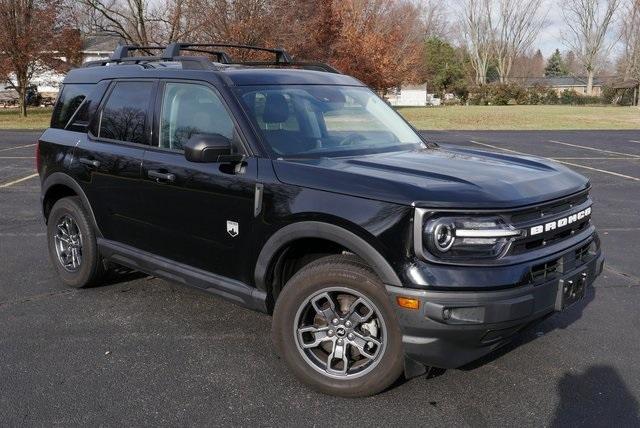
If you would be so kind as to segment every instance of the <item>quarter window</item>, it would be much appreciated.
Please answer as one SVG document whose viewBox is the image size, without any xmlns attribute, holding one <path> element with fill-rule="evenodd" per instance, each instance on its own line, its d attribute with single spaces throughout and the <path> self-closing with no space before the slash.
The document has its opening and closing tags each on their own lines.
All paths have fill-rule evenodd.
<svg viewBox="0 0 640 428">
<path fill-rule="evenodd" d="M 181 150 L 192 135 L 197 134 L 218 134 L 231 139 L 233 138 L 234 124 L 221 99 L 213 90 L 205 86 L 197 84 L 168 82 L 165 86 L 160 125 L 160 147 L 177 150 Z"/>
<path fill-rule="evenodd" d="M 146 132 L 145 127 L 148 114 L 148 109 L 153 90 L 153 82 L 117 82 L 102 112 L 100 120 L 99 137 L 140 144 L 147 144 Z"/>
<path fill-rule="evenodd" d="M 74 114 L 82 104 L 89 92 L 94 86 L 90 84 L 66 84 L 62 89 L 52 115 L 51 127 L 54 128 L 64 129 Z"/>
</svg>

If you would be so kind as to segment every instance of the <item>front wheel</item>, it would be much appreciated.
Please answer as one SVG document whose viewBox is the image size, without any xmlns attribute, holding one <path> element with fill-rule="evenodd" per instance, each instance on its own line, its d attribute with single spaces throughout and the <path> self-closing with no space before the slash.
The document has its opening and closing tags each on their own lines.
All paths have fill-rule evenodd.
<svg viewBox="0 0 640 428">
<path fill-rule="evenodd" d="M 324 393 L 352 397 L 373 395 L 388 387 L 401 375 L 403 367 L 403 353 L 400 329 L 392 306 L 383 285 L 372 271 L 358 259 L 349 255 L 324 257 L 304 267 L 287 282 L 276 303 L 272 331 L 274 342 L 279 352 L 297 377 L 310 386 Z"/>
</svg>

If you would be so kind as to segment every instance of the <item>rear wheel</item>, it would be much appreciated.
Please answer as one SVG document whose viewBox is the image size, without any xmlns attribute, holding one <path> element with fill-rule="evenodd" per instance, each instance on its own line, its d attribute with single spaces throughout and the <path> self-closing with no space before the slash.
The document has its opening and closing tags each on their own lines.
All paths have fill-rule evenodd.
<svg viewBox="0 0 640 428">
<path fill-rule="evenodd" d="M 354 256 L 342 255 L 324 257 L 304 267 L 290 279 L 277 300 L 274 315 L 272 335 L 278 351 L 298 378 L 315 389 L 325 393 L 352 397 L 373 395 L 388 387 L 401 375 L 403 367 L 403 355 L 400 329 L 384 286 L 370 269 Z"/>
<path fill-rule="evenodd" d="M 57 201 L 53 206 L 49 215 L 47 225 L 47 233 L 50 258 L 60 277 L 65 284 L 69 286 L 79 288 L 95 284 L 104 275 L 104 267 L 98 252 L 95 233 L 87 215 L 78 197 L 66 197 Z"/>
</svg>

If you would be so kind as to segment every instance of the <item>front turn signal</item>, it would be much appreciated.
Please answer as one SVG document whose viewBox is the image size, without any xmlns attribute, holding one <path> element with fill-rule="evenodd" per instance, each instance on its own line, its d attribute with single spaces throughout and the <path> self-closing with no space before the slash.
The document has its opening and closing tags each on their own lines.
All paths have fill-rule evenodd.
<svg viewBox="0 0 640 428">
<path fill-rule="evenodd" d="M 403 308 L 416 310 L 419 309 L 420 303 L 421 302 L 417 299 L 399 296 L 397 296 L 396 299 L 398 305 Z"/>
</svg>

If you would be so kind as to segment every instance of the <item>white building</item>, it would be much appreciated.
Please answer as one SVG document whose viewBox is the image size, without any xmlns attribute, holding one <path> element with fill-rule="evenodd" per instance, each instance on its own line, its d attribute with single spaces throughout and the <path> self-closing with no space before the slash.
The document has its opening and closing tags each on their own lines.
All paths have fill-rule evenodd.
<svg viewBox="0 0 640 428">
<path fill-rule="evenodd" d="M 387 99 L 392 106 L 417 106 L 440 105 L 441 100 L 433 95 L 428 93 L 426 83 L 422 84 L 412 85 L 405 85 L 387 90 Z"/>
<path fill-rule="evenodd" d="M 82 51 L 82 62 L 105 59 L 109 58 L 120 41 L 118 37 L 111 35 L 98 34 L 94 35 L 88 35 L 84 37 Z M 64 74 L 49 70 L 38 74 L 32 78 L 31 84 L 36 85 L 39 93 L 45 96 L 51 96 L 55 97 L 65 76 Z"/>
</svg>

